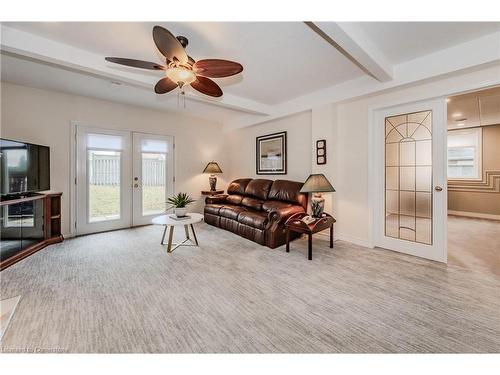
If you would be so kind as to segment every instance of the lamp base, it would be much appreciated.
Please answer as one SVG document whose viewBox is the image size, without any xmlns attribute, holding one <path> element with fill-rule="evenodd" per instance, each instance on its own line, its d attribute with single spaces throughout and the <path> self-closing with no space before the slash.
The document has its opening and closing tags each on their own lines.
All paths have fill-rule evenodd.
<svg viewBox="0 0 500 375">
<path fill-rule="evenodd" d="M 315 218 L 321 218 L 324 210 L 325 199 L 318 193 L 314 193 L 313 196 L 311 200 L 311 204 L 312 216 Z"/>
<path fill-rule="evenodd" d="M 209 178 L 209 183 L 211 192 L 212 191 L 216 191 L 216 187 L 217 179 L 215 175 L 211 175 Z"/>
</svg>

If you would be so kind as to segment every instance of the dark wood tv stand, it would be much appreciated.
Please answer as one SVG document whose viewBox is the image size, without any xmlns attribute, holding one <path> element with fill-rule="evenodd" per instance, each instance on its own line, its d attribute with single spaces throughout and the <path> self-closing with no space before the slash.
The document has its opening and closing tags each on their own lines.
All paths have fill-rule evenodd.
<svg viewBox="0 0 500 375">
<path fill-rule="evenodd" d="M 48 192 L 35 193 L 0 201 L 2 237 L 0 241 L 3 249 L 8 245 L 13 249 L 4 253 L 7 255 L 0 258 L 0 271 L 43 248 L 51 244 L 62 242 L 64 238 L 61 233 L 61 199 L 62 193 L 58 192 L 46 191 Z"/>
</svg>

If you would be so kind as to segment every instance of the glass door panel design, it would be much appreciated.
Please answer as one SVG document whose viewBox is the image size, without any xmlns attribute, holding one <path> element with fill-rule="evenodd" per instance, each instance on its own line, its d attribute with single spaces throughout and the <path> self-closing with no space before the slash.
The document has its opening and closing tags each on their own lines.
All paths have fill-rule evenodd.
<svg viewBox="0 0 500 375">
<path fill-rule="evenodd" d="M 415 242 L 432 245 L 433 214 L 432 209 L 432 110 L 423 111 L 393 116 L 385 118 L 385 236 Z"/>
</svg>

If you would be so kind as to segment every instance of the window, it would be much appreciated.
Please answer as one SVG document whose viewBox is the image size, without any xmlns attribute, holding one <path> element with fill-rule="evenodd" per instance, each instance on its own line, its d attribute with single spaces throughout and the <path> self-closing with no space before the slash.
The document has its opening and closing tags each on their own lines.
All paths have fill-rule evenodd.
<svg viewBox="0 0 500 375">
<path fill-rule="evenodd" d="M 448 169 L 447 174 L 449 179 L 481 179 L 481 128 L 470 128 L 472 129 L 454 130 L 448 131 Z"/>
</svg>

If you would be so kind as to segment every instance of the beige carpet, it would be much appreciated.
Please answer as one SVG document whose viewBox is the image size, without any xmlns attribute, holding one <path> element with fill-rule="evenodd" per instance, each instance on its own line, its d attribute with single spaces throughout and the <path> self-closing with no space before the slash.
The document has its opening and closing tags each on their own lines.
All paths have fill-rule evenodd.
<svg viewBox="0 0 500 375">
<path fill-rule="evenodd" d="M 1 272 L 1 296 L 23 295 L 2 342 L 2 351 L 31 350 L 57 352 L 343 352 L 498 352 L 500 348 L 500 278 L 496 275 L 469 271 L 379 249 L 371 250 L 338 241 L 334 250 L 329 249 L 326 239 L 315 237 L 313 262 L 306 259 L 306 240 L 294 241 L 289 255 L 282 248 L 271 250 L 214 227 L 201 223 L 197 228 L 201 247 L 180 248 L 170 255 L 159 245 L 162 228 L 153 226 L 76 238 L 45 249 Z"/>
<path fill-rule="evenodd" d="M 467 269 L 486 273 L 490 272 L 500 276 L 500 221 L 454 216 L 448 215 L 448 264 L 458 266 Z"/>
</svg>

